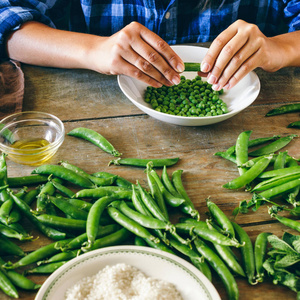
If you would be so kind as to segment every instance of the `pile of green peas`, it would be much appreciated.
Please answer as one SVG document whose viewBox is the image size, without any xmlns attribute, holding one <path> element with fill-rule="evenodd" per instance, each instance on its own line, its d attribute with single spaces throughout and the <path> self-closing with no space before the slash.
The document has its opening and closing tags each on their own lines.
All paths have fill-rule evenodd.
<svg viewBox="0 0 300 300">
<path fill-rule="evenodd" d="M 154 110 L 173 115 L 187 117 L 205 117 L 216 116 L 228 113 L 227 104 L 218 97 L 224 93 L 223 89 L 219 91 L 215 91 L 212 89 L 212 85 L 207 82 L 202 80 L 200 76 L 197 76 L 193 79 L 186 79 L 185 76 L 181 76 L 181 81 L 178 85 L 170 86 L 171 87 L 164 86 L 157 88 L 148 86 L 145 92 L 144 100 L 151 105 Z"/>
</svg>

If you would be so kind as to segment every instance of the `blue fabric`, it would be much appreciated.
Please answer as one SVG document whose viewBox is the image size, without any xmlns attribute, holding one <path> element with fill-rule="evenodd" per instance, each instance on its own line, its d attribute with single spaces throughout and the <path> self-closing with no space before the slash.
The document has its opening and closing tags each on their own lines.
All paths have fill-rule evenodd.
<svg viewBox="0 0 300 300">
<path fill-rule="evenodd" d="M 5 38 L 12 30 L 16 30 L 24 23 L 31 20 L 38 21 L 53 27 L 61 28 L 62 20 L 69 16 L 67 29 L 79 32 L 84 32 L 104 36 L 109 36 L 118 31 L 131 22 L 136 21 L 141 23 L 159 35 L 170 44 L 190 43 L 211 41 L 221 32 L 239 18 L 251 23 L 257 24 L 262 32 L 268 36 L 271 36 L 300 29 L 300 1 L 274 0 L 226 0 L 220 9 L 216 5 L 203 9 L 195 8 L 196 0 L 172 0 L 168 1 L 150 0 L 63 0 L 0 0 L 0 58 L 5 57 Z"/>
</svg>

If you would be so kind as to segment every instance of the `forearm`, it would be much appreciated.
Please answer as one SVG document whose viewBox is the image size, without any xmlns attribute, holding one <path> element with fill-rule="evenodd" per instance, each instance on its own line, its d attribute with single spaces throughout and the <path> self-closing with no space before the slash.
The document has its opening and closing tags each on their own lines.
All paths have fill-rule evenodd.
<svg viewBox="0 0 300 300">
<path fill-rule="evenodd" d="M 299 67 L 300 65 L 300 31 L 294 31 L 296 32 L 292 32 L 280 35 L 270 38 L 270 39 L 278 45 L 278 48 L 280 52 L 281 61 L 280 68 L 289 67 Z"/>
<path fill-rule="evenodd" d="M 89 52 L 95 44 L 99 42 L 102 38 L 97 36 L 87 34 L 58 30 L 37 22 L 26 22 L 20 29 L 15 31 L 8 37 L 6 46 L 8 55 L 11 58 L 26 63 L 36 65 L 63 68 L 83 68 L 92 69 L 92 65 L 89 61 Z"/>
</svg>

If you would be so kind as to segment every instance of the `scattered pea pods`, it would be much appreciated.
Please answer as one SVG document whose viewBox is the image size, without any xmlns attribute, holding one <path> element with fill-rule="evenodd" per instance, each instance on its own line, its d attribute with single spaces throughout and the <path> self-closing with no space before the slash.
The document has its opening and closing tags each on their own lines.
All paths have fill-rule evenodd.
<svg viewBox="0 0 300 300">
<path fill-rule="evenodd" d="M 300 111 L 300 103 L 294 103 L 292 104 L 286 104 L 279 107 L 271 110 L 268 112 L 267 112 L 266 116 L 271 116 L 283 114 L 294 112 L 296 112 Z"/>
</svg>

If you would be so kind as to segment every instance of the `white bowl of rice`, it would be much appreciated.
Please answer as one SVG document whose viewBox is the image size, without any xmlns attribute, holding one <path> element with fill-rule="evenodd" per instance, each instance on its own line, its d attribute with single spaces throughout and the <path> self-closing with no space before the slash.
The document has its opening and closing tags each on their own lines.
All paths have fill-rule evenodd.
<svg viewBox="0 0 300 300">
<path fill-rule="evenodd" d="M 86 253 L 78 256 L 65 264 L 53 273 L 44 283 L 37 294 L 35 300 L 113 300 L 192 300 L 196 299 L 207 300 L 221 300 L 220 296 L 210 281 L 195 267 L 185 260 L 175 255 L 159 250 L 147 247 L 133 246 L 114 246 L 104 248 Z"/>
</svg>

